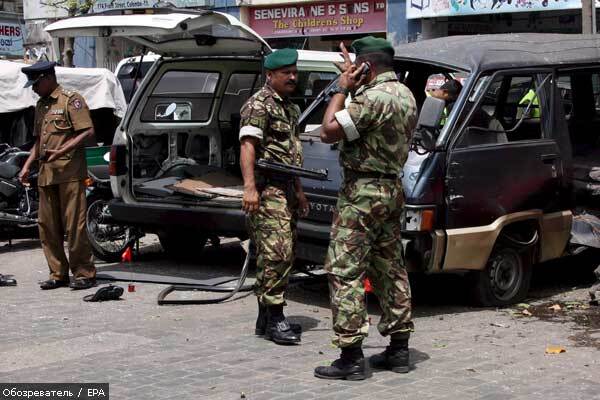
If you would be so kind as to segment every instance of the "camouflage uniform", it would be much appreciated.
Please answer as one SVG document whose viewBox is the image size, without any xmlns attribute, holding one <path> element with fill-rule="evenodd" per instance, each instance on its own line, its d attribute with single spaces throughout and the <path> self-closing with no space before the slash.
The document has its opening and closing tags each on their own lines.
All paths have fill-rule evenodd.
<svg viewBox="0 0 600 400">
<path fill-rule="evenodd" d="M 408 142 L 416 121 L 416 103 L 410 90 L 398 82 L 394 72 L 380 73 L 372 82 L 358 89 L 347 109 L 335 114 L 347 135 L 340 145 L 340 163 L 346 173 L 340 192 L 333 224 L 325 268 L 329 276 L 335 338 L 332 342 L 339 347 L 346 347 L 361 343 L 368 333 L 367 312 L 365 306 L 363 280 L 368 276 L 384 313 L 378 325 L 379 332 L 384 336 L 394 333 L 413 331 L 411 316 L 411 295 L 400 238 L 400 218 L 404 200 L 399 175 L 408 155 Z M 354 140 L 350 140 L 347 128 L 348 116 L 351 121 L 351 130 L 355 130 Z M 339 113 L 346 114 L 346 124 L 342 123 L 343 116 Z"/>
<path fill-rule="evenodd" d="M 250 233 L 257 248 L 257 275 L 254 291 L 262 305 L 268 306 L 285 304 L 284 295 L 294 260 L 294 250 L 296 238 L 297 200 L 293 193 L 293 181 L 281 182 L 262 176 L 257 176 L 257 188 L 260 193 L 260 206 L 258 211 L 249 217 Z M 287 99 L 282 98 L 270 86 L 266 85 L 248 100 L 241 109 L 241 125 L 240 138 L 247 136 L 254 136 L 260 139 L 260 143 L 255 157 L 297 166 L 302 166 L 302 148 L 297 129 L 297 124 L 300 113 L 299 107 Z"/>
</svg>

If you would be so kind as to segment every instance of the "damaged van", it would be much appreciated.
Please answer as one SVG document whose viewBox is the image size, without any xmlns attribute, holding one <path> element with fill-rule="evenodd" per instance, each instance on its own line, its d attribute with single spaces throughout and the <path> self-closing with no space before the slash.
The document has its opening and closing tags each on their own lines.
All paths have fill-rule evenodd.
<svg viewBox="0 0 600 400">
<path fill-rule="evenodd" d="M 116 200 L 110 209 L 112 218 L 157 234 L 163 247 L 172 255 L 200 251 L 208 239 L 221 236 L 242 237 L 246 235 L 245 217 L 241 209 L 242 181 L 239 163 L 239 134 L 240 110 L 245 101 L 262 86 L 264 81 L 263 57 L 272 50 L 261 37 L 232 16 L 218 12 L 155 8 L 146 10 L 117 10 L 66 19 L 51 24 L 46 29 L 53 37 L 98 36 L 103 37 L 124 36 L 158 55 L 147 71 L 131 100 L 128 111 L 115 136 L 110 161 L 111 184 Z M 340 54 L 300 50 L 298 61 L 298 86 L 291 99 L 304 110 L 339 73 L 333 62 L 343 60 Z M 129 68 L 129 74 L 135 76 L 135 68 Z"/>
<path fill-rule="evenodd" d="M 472 280 L 475 298 L 480 304 L 501 306 L 522 300 L 529 288 L 533 264 L 561 257 L 581 245 L 599 247 L 597 218 L 600 208 L 600 37 L 594 36 L 547 34 L 492 35 L 447 37 L 404 45 L 397 49 L 395 70 L 400 80 L 412 90 L 419 105 L 420 115 L 409 158 L 405 166 L 403 180 L 406 201 L 403 240 L 406 244 L 405 253 L 411 269 L 428 273 L 463 273 Z M 330 176 L 342 173 L 331 169 L 336 146 L 320 143 L 317 127 L 323 115 L 327 96 L 323 96 L 321 104 L 315 103 L 303 117 L 306 134 L 305 167 L 329 167 Z M 309 215 L 310 222 L 327 227 L 335 206 L 335 191 L 339 181 L 327 187 L 305 189 L 316 211 Z M 451 80 L 461 75 L 464 87 L 450 111 L 444 101 L 427 96 L 425 91 L 429 78 L 440 74 Z M 312 235 L 306 242 L 316 245 L 324 239 Z"/>
</svg>

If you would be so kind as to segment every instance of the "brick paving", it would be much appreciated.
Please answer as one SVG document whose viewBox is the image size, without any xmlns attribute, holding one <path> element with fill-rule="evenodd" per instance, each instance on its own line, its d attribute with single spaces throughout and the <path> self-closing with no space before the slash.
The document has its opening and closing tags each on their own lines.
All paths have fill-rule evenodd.
<svg viewBox="0 0 600 400">
<path fill-rule="evenodd" d="M 36 283 L 48 277 L 42 251 L 34 241 L 17 241 L 12 248 L 0 247 L 0 274 L 14 274 L 18 281 L 18 287 L 0 287 L 0 382 L 109 382 L 111 399 L 278 399 L 487 399 L 600 399 L 600 351 L 593 347 L 580 347 L 570 338 L 582 328 L 571 322 L 560 323 L 515 316 L 513 309 L 479 309 L 465 305 L 457 279 L 442 276 L 418 284 L 416 292 L 415 322 L 416 330 L 410 344 L 414 368 L 408 375 L 375 370 L 371 379 L 362 382 L 324 381 L 312 377 L 313 367 L 336 359 L 338 352 L 330 346 L 331 316 L 328 308 L 326 286 L 319 280 L 293 284 L 286 314 L 305 329 L 300 346 L 280 347 L 253 335 L 256 304 L 253 295 L 217 305 L 157 306 L 156 297 L 165 285 L 138 282 L 134 293 L 124 293 L 123 300 L 100 303 L 85 303 L 80 298 L 97 290 L 74 291 L 64 288 L 51 291 L 40 291 Z M 209 250 L 201 256 L 200 265 L 176 263 L 166 258 L 152 238 L 148 238 L 138 259 L 128 266 L 98 264 L 99 270 L 115 268 L 157 274 L 178 273 L 182 276 L 198 278 L 234 274 L 241 254 L 236 243 L 225 244 L 221 249 Z M 586 278 L 541 280 L 534 289 L 532 303 L 559 300 L 584 300 L 591 281 Z M 382 351 L 387 343 L 372 326 L 364 348 L 367 356 Z M 565 354 L 545 355 L 546 345 L 565 346 Z M 371 299 L 370 313 L 375 326 L 379 311 Z M 209 295 L 197 293 L 183 293 L 188 297 L 204 297 Z M 563 266 L 552 271 L 565 273 L 570 268 Z"/>
</svg>

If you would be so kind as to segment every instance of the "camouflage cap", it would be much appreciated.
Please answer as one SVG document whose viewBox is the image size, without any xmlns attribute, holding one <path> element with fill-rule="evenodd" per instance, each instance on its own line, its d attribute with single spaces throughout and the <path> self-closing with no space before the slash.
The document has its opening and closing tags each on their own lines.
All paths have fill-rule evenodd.
<svg viewBox="0 0 600 400">
<path fill-rule="evenodd" d="M 374 53 L 381 52 L 387 53 L 393 56 L 395 52 L 393 47 L 390 42 L 384 39 L 371 36 L 367 36 L 360 39 L 353 41 L 351 46 L 354 53 L 358 56 L 370 53 Z"/>
<path fill-rule="evenodd" d="M 277 50 L 265 57 L 264 64 L 265 69 L 273 70 L 296 64 L 298 57 L 298 53 L 296 49 L 288 48 Z"/>
</svg>

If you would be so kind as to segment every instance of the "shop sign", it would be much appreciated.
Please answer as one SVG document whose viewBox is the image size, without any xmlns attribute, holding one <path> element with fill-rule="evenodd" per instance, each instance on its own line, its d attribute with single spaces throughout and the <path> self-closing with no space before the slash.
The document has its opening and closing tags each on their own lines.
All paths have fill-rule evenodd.
<svg viewBox="0 0 600 400">
<path fill-rule="evenodd" d="M 581 9 L 582 5 L 580 0 L 407 0 L 406 4 L 407 10 L 407 19 L 439 17 L 458 16 L 481 14 L 512 13 L 521 12 L 546 11 L 573 9 Z M 596 7 L 600 7 L 600 1 L 596 0 Z"/>
<path fill-rule="evenodd" d="M 260 35 L 267 38 L 273 37 L 321 36 L 330 35 L 386 32 L 386 0 L 354 0 L 354 1 L 295 4 L 253 8 L 249 8 L 249 25 Z"/>
<path fill-rule="evenodd" d="M 99 12 L 118 9 L 143 8 L 166 7 L 183 8 L 206 7 L 213 3 L 209 0 L 134 0 L 96 0 L 90 12 Z"/>
<path fill-rule="evenodd" d="M 0 55 L 5 56 L 23 56 L 23 38 L 24 34 L 22 25 L 13 21 L 0 20 Z"/>
</svg>

